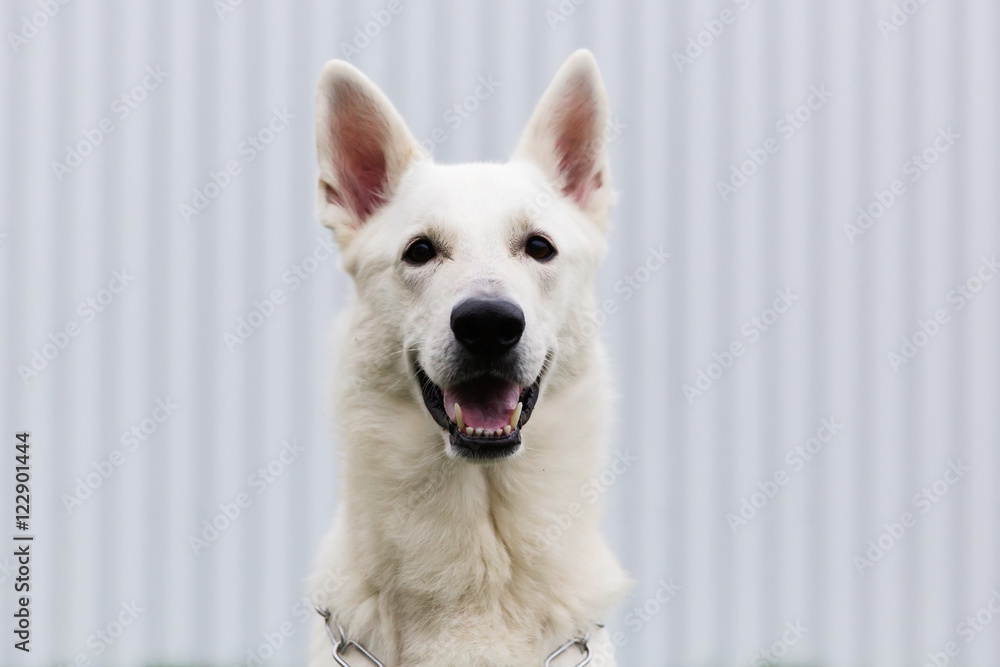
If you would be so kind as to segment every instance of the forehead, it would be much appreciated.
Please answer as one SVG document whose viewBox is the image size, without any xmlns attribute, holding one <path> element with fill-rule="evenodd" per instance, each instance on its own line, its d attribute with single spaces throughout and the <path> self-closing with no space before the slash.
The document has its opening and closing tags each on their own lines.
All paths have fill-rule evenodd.
<svg viewBox="0 0 1000 667">
<path fill-rule="evenodd" d="M 391 204 L 391 217 L 396 218 L 395 222 L 404 227 L 431 225 L 455 232 L 490 229 L 509 229 L 513 223 L 523 227 L 525 221 L 541 219 L 546 211 L 557 203 L 539 170 L 532 165 L 525 163 L 491 164 L 479 163 L 456 165 L 426 165 L 411 171 L 404 180 Z"/>
<path fill-rule="evenodd" d="M 451 165 L 425 164 L 411 169 L 404 177 L 390 200 L 364 227 L 345 258 L 345 266 L 374 271 L 390 266 L 397 261 L 404 246 L 416 236 L 426 235 L 464 253 L 474 251 L 484 259 L 506 252 L 517 238 L 534 231 L 548 235 L 565 257 L 577 257 L 582 261 L 600 259 L 604 241 L 595 226 L 584 219 L 580 211 L 556 193 L 538 168 L 530 162 L 511 162 L 502 164 L 480 163 Z"/>
</svg>

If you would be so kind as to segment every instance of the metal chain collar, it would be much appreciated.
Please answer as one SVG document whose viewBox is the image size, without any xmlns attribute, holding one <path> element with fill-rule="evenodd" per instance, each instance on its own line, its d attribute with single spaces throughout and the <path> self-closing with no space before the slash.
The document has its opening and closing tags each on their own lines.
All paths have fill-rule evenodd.
<svg viewBox="0 0 1000 667">
<path fill-rule="evenodd" d="M 329 610 L 316 607 L 316 611 L 323 617 L 325 630 L 333 646 L 332 656 L 340 667 L 353 667 L 344 659 L 343 654 L 352 647 L 358 651 L 377 667 L 386 667 L 369 652 L 366 648 L 356 641 L 347 638 L 342 626 L 338 622 L 336 625 L 339 636 L 335 634 L 331 626 L 332 616 Z M 584 667 L 592 661 L 592 653 L 589 646 L 590 632 L 585 635 L 572 639 L 550 654 L 544 663 L 544 667 L 551 667 L 552 662 L 561 655 L 574 646 L 579 647 L 584 654 L 583 659 L 574 667 Z M 597 627 L 603 627 L 600 623 Z"/>
</svg>

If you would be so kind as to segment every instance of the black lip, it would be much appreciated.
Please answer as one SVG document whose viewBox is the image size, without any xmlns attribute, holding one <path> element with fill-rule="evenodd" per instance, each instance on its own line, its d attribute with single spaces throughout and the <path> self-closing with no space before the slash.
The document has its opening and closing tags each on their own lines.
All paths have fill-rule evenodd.
<svg viewBox="0 0 1000 667">
<path fill-rule="evenodd" d="M 509 435 L 502 437 L 471 436 L 459 432 L 456 424 L 449 419 L 445 410 L 442 389 L 434 384 L 419 365 L 415 363 L 415 372 L 420 385 L 422 397 L 429 413 L 437 424 L 449 432 L 451 446 L 457 455 L 464 458 L 484 460 L 505 458 L 517 452 L 521 444 L 521 429 L 529 420 L 538 398 L 541 380 L 544 373 L 544 369 L 535 382 L 521 390 L 519 400 L 522 404 L 522 411 L 516 428 Z"/>
</svg>

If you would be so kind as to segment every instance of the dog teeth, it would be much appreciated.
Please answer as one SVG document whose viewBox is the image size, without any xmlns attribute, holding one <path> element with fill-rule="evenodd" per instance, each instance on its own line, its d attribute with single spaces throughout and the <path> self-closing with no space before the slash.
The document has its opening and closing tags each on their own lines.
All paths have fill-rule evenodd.
<svg viewBox="0 0 1000 667">
<path fill-rule="evenodd" d="M 515 429 L 511 425 L 507 425 L 502 428 L 490 429 L 480 427 L 474 428 L 466 424 L 460 407 L 456 402 L 455 407 L 455 415 L 459 433 L 463 433 L 467 436 L 486 437 L 500 438 L 511 434 Z M 515 417 L 519 417 L 520 413 L 520 403 L 515 411 Z"/>
<path fill-rule="evenodd" d="M 511 416 L 510 425 L 511 429 L 516 429 L 520 418 L 523 406 L 522 402 L 518 402 Z"/>
</svg>

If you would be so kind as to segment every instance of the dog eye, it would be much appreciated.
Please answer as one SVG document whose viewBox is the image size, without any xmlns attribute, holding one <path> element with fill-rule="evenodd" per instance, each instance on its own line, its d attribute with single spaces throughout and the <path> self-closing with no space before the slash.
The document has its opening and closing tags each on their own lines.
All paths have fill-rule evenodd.
<svg viewBox="0 0 1000 667">
<path fill-rule="evenodd" d="M 556 250 L 549 240 L 539 235 L 535 235 L 527 238 L 525 249 L 526 253 L 531 257 L 539 261 L 545 261 L 550 259 L 556 254 Z"/>
<path fill-rule="evenodd" d="M 432 243 L 427 238 L 420 238 L 413 241 L 407 248 L 404 253 L 403 258 L 408 262 L 417 265 L 421 265 L 426 263 L 435 257 L 437 253 Z"/>
</svg>

